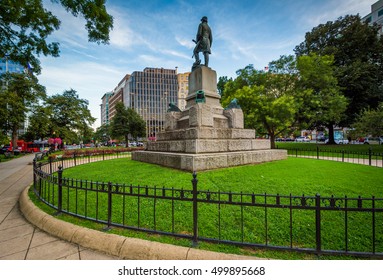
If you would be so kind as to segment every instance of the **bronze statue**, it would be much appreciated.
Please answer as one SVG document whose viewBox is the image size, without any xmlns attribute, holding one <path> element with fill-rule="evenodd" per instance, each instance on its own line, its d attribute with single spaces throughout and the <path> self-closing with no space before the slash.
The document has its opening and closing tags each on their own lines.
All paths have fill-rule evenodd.
<svg viewBox="0 0 383 280">
<path fill-rule="evenodd" d="M 211 54 L 211 47 L 213 39 L 211 30 L 208 24 L 208 20 L 206 16 L 202 17 L 201 22 L 199 25 L 196 37 L 196 40 L 192 40 L 196 43 L 196 45 L 193 51 L 193 56 L 195 57 L 195 61 L 192 68 L 192 71 L 201 64 L 201 61 L 199 57 L 199 52 L 203 52 L 204 58 L 205 66 L 208 67 L 209 61 L 209 54 Z"/>
</svg>

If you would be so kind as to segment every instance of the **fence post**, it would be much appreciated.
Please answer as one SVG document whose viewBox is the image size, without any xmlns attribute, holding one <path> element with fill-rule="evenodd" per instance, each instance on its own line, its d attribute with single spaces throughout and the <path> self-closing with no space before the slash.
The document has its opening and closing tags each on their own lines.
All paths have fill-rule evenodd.
<svg viewBox="0 0 383 280">
<path fill-rule="evenodd" d="M 316 194 L 315 202 L 316 212 L 316 251 L 319 256 L 321 252 L 321 225 L 320 200 L 320 195 L 318 194 Z"/>
<path fill-rule="evenodd" d="M 39 192 L 40 196 L 42 192 L 42 180 L 40 176 L 39 177 Z M 39 171 L 40 169 L 40 173 L 41 175 L 42 168 L 42 164 L 40 161 L 38 164 Z"/>
<path fill-rule="evenodd" d="M 197 174 L 194 170 L 193 175 L 192 183 L 193 187 L 193 246 L 197 246 L 198 244 L 198 213 L 197 194 L 198 194 L 197 187 L 198 180 L 197 178 Z"/>
<path fill-rule="evenodd" d="M 317 153 L 317 158 L 319 161 L 319 146 L 316 147 Z"/>
<path fill-rule="evenodd" d="M 372 164 L 372 149 L 373 148 L 369 147 L 369 166 L 373 165 Z"/>
<path fill-rule="evenodd" d="M 58 169 L 58 210 L 57 214 L 61 213 L 62 211 L 62 199 L 63 201 L 62 192 L 62 178 L 63 170 L 62 166 L 59 166 Z"/>
<path fill-rule="evenodd" d="M 112 183 L 110 182 L 108 182 L 108 207 L 107 228 L 108 230 L 111 226 L 112 207 Z"/>
<path fill-rule="evenodd" d="M 36 177 L 36 158 L 34 158 L 33 161 L 33 183 L 34 189 L 36 192 L 36 180 L 37 182 Z"/>
<path fill-rule="evenodd" d="M 48 160 L 49 160 L 50 170 L 50 174 L 52 174 L 52 157 L 49 157 Z"/>
<path fill-rule="evenodd" d="M 74 166 L 76 166 L 76 153 L 75 151 L 73 155 L 74 157 Z"/>
</svg>

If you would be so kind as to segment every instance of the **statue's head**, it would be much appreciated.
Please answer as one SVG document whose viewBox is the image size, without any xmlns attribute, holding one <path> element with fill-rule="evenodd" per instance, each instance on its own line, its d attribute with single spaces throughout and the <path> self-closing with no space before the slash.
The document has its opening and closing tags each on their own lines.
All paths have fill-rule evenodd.
<svg viewBox="0 0 383 280">
<path fill-rule="evenodd" d="M 208 22 L 208 18 L 205 16 L 203 16 L 201 20 L 203 22 Z"/>
</svg>

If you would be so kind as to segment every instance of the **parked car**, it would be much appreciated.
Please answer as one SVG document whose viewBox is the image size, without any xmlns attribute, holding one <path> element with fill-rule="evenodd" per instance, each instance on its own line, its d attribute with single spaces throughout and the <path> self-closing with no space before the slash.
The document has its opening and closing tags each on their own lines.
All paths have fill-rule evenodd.
<svg viewBox="0 0 383 280">
<path fill-rule="evenodd" d="M 11 151 L 10 145 L 4 145 L 0 150 L 0 154 L 5 154 L 8 150 L 8 152 Z"/>
<path fill-rule="evenodd" d="M 338 144 L 349 144 L 349 140 L 347 139 L 334 139 L 335 143 Z M 326 139 L 325 142 L 325 144 L 327 144 L 329 140 L 330 139 Z"/>
<path fill-rule="evenodd" d="M 309 142 L 311 141 L 309 137 L 305 136 L 300 136 L 296 138 L 295 137 L 295 142 Z"/>
</svg>

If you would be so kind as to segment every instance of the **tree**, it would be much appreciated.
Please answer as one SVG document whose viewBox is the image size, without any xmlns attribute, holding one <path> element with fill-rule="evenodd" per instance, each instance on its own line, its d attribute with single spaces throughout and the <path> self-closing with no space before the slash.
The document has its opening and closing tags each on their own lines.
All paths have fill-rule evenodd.
<svg viewBox="0 0 383 280">
<path fill-rule="evenodd" d="M 218 92 L 221 96 L 221 98 L 224 93 L 224 90 L 225 86 L 228 81 L 232 81 L 232 78 L 229 79 L 227 76 L 222 76 L 224 77 L 219 77 L 219 80 L 217 84 L 217 88 Z"/>
<path fill-rule="evenodd" d="M 36 106 L 31 112 L 31 116 L 30 114 L 29 119 L 28 133 L 27 135 L 30 141 L 39 139 L 43 139 L 51 136 L 51 129 L 52 125 L 50 120 L 51 112 L 50 108 L 49 107 L 41 106 Z"/>
<path fill-rule="evenodd" d="M 11 60 L 17 62 L 26 67 L 31 64 L 34 73 L 40 73 L 41 69 L 38 57 L 41 55 L 55 57 L 59 56 L 59 42 L 49 42 L 48 37 L 54 30 L 58 30 L 60 26 L 60 22 L 57 17 L 43 7 L 43 0 L 25 1 L 13 1 L 5 0 L 0 2 L 0 57 L 5 57 L 7 54 Z M 103 43 L 108 43 L 109 39 L 109 33 L 113 26 L 113 18 L 107 12 L 105 6 L 105 0 L 52 0 L 52 2 L 61 3 L 62 6 L 75 17 L 82 15 L 86 21 L 85 27 L 88 32 L 88 40 L 92 42 Z"/>
<path fill-rule="evenodd" d="M 328 144 L 335 144 L 334 137 L 334 125 L 339 124 L 343 117 L 347 106 L 347 100 L 342 94 L 333 70 L 333 57 L 327 55 L 319 56 L 314 53 L 309 53 L 311 54 L 298 57 L 297 62 L 297 68 L 299 71 L 299 82 L 301 87 L 307 90 L 311 90 L 310 100 L 304 100 L 304 107 L 307 113 L 305 116 L 307 118 L 306 125 L 318 128 L 324 126 L 328 128 L 329 132 L 329 140 Z"/>
<path fill-rule="evenodd" d="M 266 134 L 270 137 L 271 143 L 271 147 L 275 148 L 275 137 L 280 134 L 288 133 L 291 129 L 297 125 L 297 120 L 303 93 L 297 88 L 298 76 L 295 67 L 295 61 L 293 56 L 282 56 L 279 60 L 270 62 L 270 72 L 256 71 L 251 64 L 243 69 L 237 71 L 238 77 L 232 81 L 228 81 L 225 87 L 224 97 L 222 102 L 225 107 L 233 98 L 237 99 L 244 113 L 245 127 L 256 129 L 258 134 Z"/>
<path fill-rule="evenodd" d="M 355 128 L 355 132 L 361 136 L 366 136 L 370 135 L 374 137 L 383 135 L 383 103 L 380 103 L 377 109 L 371 109 L 369 108 L 365 109 L 361 112 L 353 126 Z"/>
<path fill-rule="evenodd" d="M 13 147 L 17 147 L 18 134 L 17 133 L 23 123 L 25 122 L 27 113 L 33 106 L 37 106 L 39 101 L 45 96 L 45 88 L 39 84 L 36 78 L 27 74 L 11 73 L 7 73 L 2 76 L 2 81 L 4 85 L 0 90 L 0 104 L 3 104 L 0 108 L 0 124 L 4 134 L 11 133 L 11 139 Z"/>
<path fill-rule="evenodd" d="M 340 89 L 343 94 L 349 101 L 346 111 L 346 117 L 340 124 L 344 126 L 348 126 L 352 124 L 360 111 L 367 107 L 376 108 L 378 103 L 383 101 L 383 37 L 378 35 L 378 25 L 370 26 L 366 23 L 361 21 L 359 16 L 348 15 L 339 19 L 334 22 L 330 21 L 325 24 L 320 24 L 305 35 L 305 41 L 295 47 L 295 52 L 297 56 L 307 55 L 313 52 L 321 56 L 326 55 L 332 55 L 334 58 L 334 74 L 338 81 Z"/>
<path fill-rule="evenodd" d="M 139 114 L 131 108 L 126 108 L 122 102 L 118 102 L 116 105 L 116 113 L 111 122 L 111 133 L 112 137 L 117 137 L 115 138 L 123 137 L 127 147 L 128 145 L 129 135 L 136 139 L 138 137 L 142 137 L 146 136 L 146 124 Z"/>
<path fill-rule="evenodd" d="M 63 139 L 68 142 L 74 142 L 83 141 L 88 135 L 91 129 L 90 127 L 96 119 L 91 116 L 90 110 L 88 109 L 89 101 L 82 99 L 80 99 L 75 90 L 71 89 L 63 92 L 63 94 L 57 94 L 47 98 L 45 106 L 49 108 L 50 136 L 54 135 Z"/>
<path fill-rule="evenodd" d="M 110 134 L 111 136 L 110 129 L 110 125 L 106 124 L 104 124 L 102 125 L 96 129 L 96 131 L 94 134 L 94 140 L 104 143 L 108 142 L 111 139 Z"/>
</svg>

